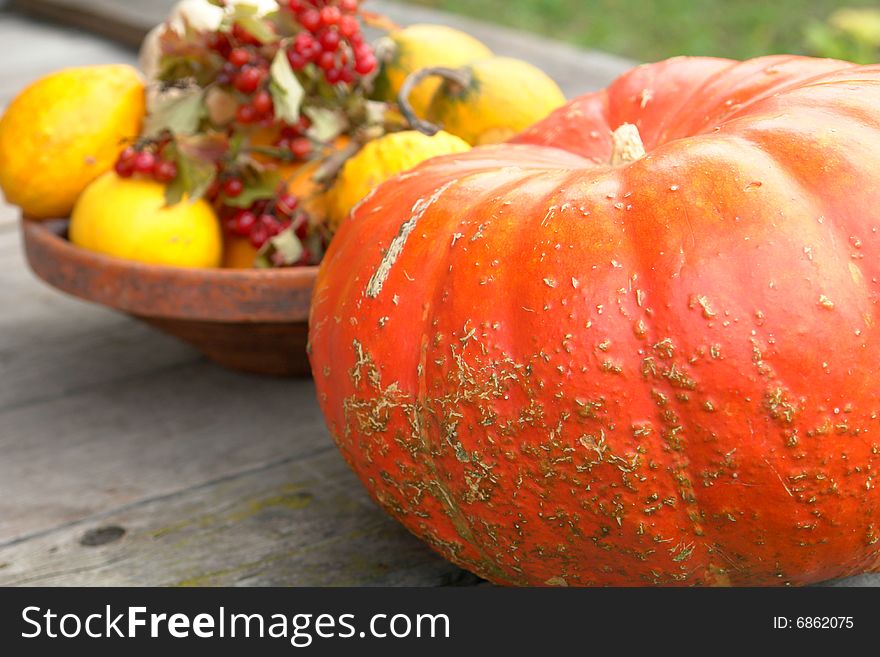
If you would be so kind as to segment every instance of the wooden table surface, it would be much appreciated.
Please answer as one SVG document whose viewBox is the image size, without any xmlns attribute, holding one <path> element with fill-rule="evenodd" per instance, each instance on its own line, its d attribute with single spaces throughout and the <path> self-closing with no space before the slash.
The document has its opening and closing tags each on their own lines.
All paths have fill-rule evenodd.
<svg viewBox="0 0 880 657">
<path fill-rule="evenodd" d="M 17 212 L 0 204 L 0 585 L 474 585 L 480 580 L 444 561 L 378 509 L 346 466 L 324 428 L 311 381 L 262 378 L 223 371 L 186 346 L 127 317 L 67 297 L 39 283 L 27 269 L 21 252 Z M 31 79 L 63 66 L 116 61 L 134 62 L 134 53 L 96 37 L 0 10 L 0 107 Z M 576 50 L 509 31 L 383 2 L 371 3 L 402 22 L 444 19 L 471 29 L 498 50 L 533 56 L 573 94 L 605 84 L 627 64 L 616 58 Z M 103 11 L 126 4 L 126 22 L 135 34 L 167 9 L 168 1 L 53 0 L 50 4 Z M 866 577 L 836 583 L 844 585 L 878 585 L 880 576 Z"/>
</svg>

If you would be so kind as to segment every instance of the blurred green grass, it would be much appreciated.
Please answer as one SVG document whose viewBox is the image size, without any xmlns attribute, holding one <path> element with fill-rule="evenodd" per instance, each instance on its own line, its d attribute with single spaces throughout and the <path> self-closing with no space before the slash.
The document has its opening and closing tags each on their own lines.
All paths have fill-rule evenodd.
<svg viewBox="0 0 880 657">
<path fill-rule="evenodd" d="M 876 0 L 527 0 L 405 0 L 411 3 L 437 8 L 538 33 L 585 47 L 602 50 L 642 61 L 656 60 L 677 55 L 709 55 L 742 59 L 765 54 L 780 53 L 811 54 L 805 35 L 810 26 L 823 21 L 835 10 L 844 7 L 880 7 Z"/>
</svg>

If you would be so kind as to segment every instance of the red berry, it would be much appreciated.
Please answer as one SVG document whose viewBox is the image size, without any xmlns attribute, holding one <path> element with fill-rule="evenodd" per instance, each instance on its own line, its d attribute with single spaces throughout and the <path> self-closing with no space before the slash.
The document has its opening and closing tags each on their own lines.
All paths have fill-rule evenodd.
<svg viewBox="0 0 880 657">
<path fill-rule="evenodd" d="M 291 141 L 290 148 L 291 153 L 299 160 L 305 160 L 311 155 L 313 147 L 311 142 L 308 138 L 300 137 Z"/>
<path fill-rule="evenodd" d="M 161 160 L 156 163 L 153 175 L 158 182 L 166 183 L 172 181 L 176 177 L 178 172 L 176 163 L 168 160 Z"/>
<path fill-rule="evenodd" d="M 365 42 L 357 44 L 354 48 L 354 55 L 356 59 L 360 59 L 364 58 L 368 56 L 374 56 L 373 50 L 370 44 Z"/>
<path fill-rule="evenodd" d="M 305 215 L 301 215 L 298 219 L 295 231 L 296 236 L 301 240 L 305 240 L 308 236 L 308 223 L 305 218 Z"/>
<path fill-rule="evenodd" d="M 338 84 L 341 80 L 341 72 L 339 68 L 329 68 L 325 73 L 325 78 L 329 84 Z"/>
<path fill-rule="evenodd" d="M 134 147 L 128 145 L 119 155 L 119 159 L 133 162 L 138 152 Z"/>
<path fill-rule="evenodd" d="M 301 32 L 295 37 L 293 46 L 295 51 L 304 57 L 308 57 L 311 53 L 315 45 L 315 40 L 312 35 L 306 32 Z"/>
<path fill-rule="evenodd" d="M 133 162 L 130 160 L 118 159 L 114 165 L 114 169 L 117 175 L 122 178 L 128 178 L 132 176 L 134 172 Z"/>
<path fill-rule="evenodd" d="M 340 70 L 340 77 L 339 81 L 345 84 L 349 84 L 353 83 L 355 79 L 355 75 L 354 71 L 350 68 L 347 67 Z"/>
<path fill-rule="evenodd" d="M 230 53 L 227 60 L 234 66 L 241 67 L 250 62 L 251 58 L 250 54 L 245 48 L 235 48 Z"/>
<path fill-rule="evenodd" d="M 134 160 L 138 152 L 132 147 L 126 147 L 119 155 L 114 165 L 114 169 L 119 176 L 125 178 L 130 177 L 134 171 Z"/>
<path fill-rule="evenodd" d="M 253 228 L 257 222 L 257 217 L 253 212 L 246 210 L 242 210 L 234 215 L 234 219 L 235 223 L 234 228 L 234 232 L 238 235 L 245 237 L 249 236 Z"/>
<path fill-rule="evenodd" d="M 151 152 L 147 151 L 143 151 L 138 153 L 134 159 L 133 166 L 135 172 L 142 174 L 152 174 L 156 163 L 156 156 Z"/>
<path fill-rule="evenodd" d="M 335 51 L 339 46 L 341 40 L 340 33 L 335 30 L 328 30 L 321 35 L 319 40 L 321 45 L 325 51 Z"/>
<path fill-rule="evenodd" d="M 250 242 L 254 248 L 259 249 L 263 247 L 270 237 L 269 233 L 262 225 L 258 225 L 250 232 Z"/>
<path fill-rule="evenodd" d="M 341 0 L 339 3 L 339 9 L 343 12 L 348 13 L 352 13 L 358 10 L 358 0 Z"/>
<path fill-rule="evenodd" d="M 230 198 L 234 198 L 240 196 L 244 189 L 244 184 L 239 178 L 228 178 L 223 184 L 223 191 L 224 195 Z"/>
<path fill-rule="evenodd" d="M 263 79 L 263 72 L 256 67 L 250 66 L 246 66 L 234 77 L 234 85 L 237 90 L 245 94 L 251 94 L 258 88 Z"/>
<path fill-rule="evenodd" d="M 299 200 L 297 196 L 289 193 L 283 193 L 277 198 L 276 209 L 281 215 L 288 217 L 291 216 L 298 206 Z"/>
<path fill-rule="evenodd" d="M 270 112 L 273 108 L 273 101 L 269 91 L 261 90 L 252 99 L 251 103 L 257 113 L 264 115 Z"/>
<path fill-rule="evenodd" d="M 342 36 L 348 38 L 352 37 L 360 31 L 360 22 L 353 16 L 349 15 L 343 15 L 340 19 L 338 26 L 339 31 Z"/>
<path fill-rule="evenodd" d="M 289 8 L 292 12 L 297 13 L 303 9 L 303 0 L 289 0 L 288 4 Z"/>
<path fill-rule="evenodd" d="M 236 111 L 236 118 L 239 123 L 246 124 L 254 123 L 259 117 L 256 111 L 252 105 L 246 104 L 238 107 Z"/>
<path fill-rule="evenodd" d="M 339 21 L 341 17 L 341 12 L 339 8 L 332 5 L 323 7 L 320 11 L 320 18 L 322 23 L 326 26 L 336 25 Z"/>
<path fill-rule="evenodd" d="M 215 178 L 212 182 L 205 194 L 206 198 L 210 200 L 214 200 L 219 195 L 221 187 L 219 181 Z"/>
<path fill-rule="evenodd" d="M 230 49 L 230 43 L 227 34 L 220 32 L 213 32 L 208 36 L 207 44 L 210 49 L 225 55 Z"/>
<path fill-rule="evenodd" d="M 356 60 L 355 69 L 359 75 L 368 75 L 376 70 L 378 62 L 374 55 L 370 54 L 371 55 Z"/>
<path fill-rule="evenodd" d="M 330 52 L 323 52 L 318 59 L 317 63 L 320 68 L 326 71 L 334 67 L 336 63 L 336 59 L 334 53 Z"/>
<path fill-rule="evenodd" d="M 287 57 L 292 69 L 296 71 L 303 69 L 307 63 L 307 58 L 291 49 L 287 53 Z"/>
<path fill-rule="evenodd" d="M 280 230 L 280 223 L 272 214 L 262 214 L 259 218 L 260 225 L 265 228 L 270 235 L 276 235 Z"/>
<path fill-rule="evenodd" d="M 322 22 L 321 12 L 316 9 L 308 9 L 300 14 L 298 17 L 300 23 L 307 31 L 314 32 L 319 28 Z"/>
<path fill-rule="evenodd" d="M 262 114 L 262 118 L 261 125 L 268 127 L 272 126 L 275 121 L 275 108 L 273 103 L 266 112 Z"/>
</svg>

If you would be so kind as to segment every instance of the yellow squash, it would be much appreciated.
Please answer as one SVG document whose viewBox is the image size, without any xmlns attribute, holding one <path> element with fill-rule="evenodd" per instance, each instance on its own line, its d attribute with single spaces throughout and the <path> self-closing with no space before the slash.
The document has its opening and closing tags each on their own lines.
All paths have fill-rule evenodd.
<svg viewBox="0 0 880 657">
<path fill-rule="evenodd" d="M 202 199 L 192 203 L 185 201 L 172 206 L 165 206 L 164 185 L 150 180 L 134 178 L 121 180 L 114 172 L 108 172 L 89 185 L 77 201 L 71 217 L 69 235 L 71 242 L 83 248 L 121 258 L 146 263 L 185 267 L 216 267 L 220 265 L 222 254 L 222 240 L 220 224 L 211 205 Z"/>
<path fill-rule="evenodd" d="M 328 193 L 328 215 L 330 228 L 333 232 L 347 216 L 349 212 L 375 188 L 396 175 L 412 168 L 424 161 L 436 156 L 467 151 L 471 148 L 466 142 L 455 136 L 442 131 L 430 137 L 416 131 L 406 131 L 389 134 L 369 142 L 355 155 L 347 160 L 338 177 Z"/>
<path fill-rule="evenodd" d="M 376 82 L 377 98 L 394 103 L 406 78 L 415 71 L 429 67 L 459 67 L 475 60 L 489 57 L 493 54 L 484 44 L 466 33 L 444 25 L 415 24 L 390 34 L 392 47 L 390 59 L 384 64 Z M 441 83 L 436 79 L 426 79 L 416 86 L 408 99 L 418 116 L 423 117 L 434 93 Z"/>
<path fill-rule="evenodd" d="M 9 202 L 19 206 L 31 218 L 67 217 L 77 198 L 89 183 L 111 168 L 126 140 L 138 136 L 145 111 L 144 87 L 137 70 L 125 65 L 105 65 L 66 69 L 43 78 L 32 84 L 13 100 L 0 121 L 0 186 Z"/>
<path fill-rule="evenodd" d="M 542 71 L 530 63 L 507 57 L 492 57 L 474 62 L 461 69 L 465 84 L 450 80 L 445 81 L 434 95 L 427 112 L 427 119 L 475 146 L 502 142 L 534 124 L 565 103 L 565 96 L 556 83 Z"/>
</svg>

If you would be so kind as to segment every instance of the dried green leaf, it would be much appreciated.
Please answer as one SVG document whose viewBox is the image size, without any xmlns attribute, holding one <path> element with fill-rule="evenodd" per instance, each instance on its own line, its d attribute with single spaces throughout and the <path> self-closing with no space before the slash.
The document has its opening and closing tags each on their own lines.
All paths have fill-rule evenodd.
<svg viewBox="0 0 880 657">
<path fill-rule="evenodd" d="M 276 34 L 279 39 L 283 39 L 294 35 L 302 29 L 297 20 L 293 12 L 279 10 L 267 13 L 264 17 L 264 21 L 272 25 Z"/>
<path fill-rule="evenodd" d="M 274 266 L 288 266 L 296 264 L 302 257 L 304 253 L 304 247 L 292 228 L 288 228 L 269 240 L 259 252 L 256 261 L 256 266 L 260 268 L 270 268 Z"/>
<path fill-rule="evenodd" d="M 194 78 L 200 86 L 205 86 L 215 78 L 217 73 L 224 63 L 224 59 L 216 52 L 206 47 L 204 34 L 197 32 L 191 34 L 186 22 L 187 34 L 181 34 L 175 29 L 165 28 L 160 34 L 158 43 L 160 55 L 158 79 L 167 82 L 178 82 L 190 78 Z"/>
<path fill-rule="evenodd" d="M 229 139 L 229 149 L 228 151 L 231 158 L 237 158 L 245 142 L 245 134 L 242 132 L 237 130 L 232 133 Z"/>
<path fill-rule="evenodd" d="M 323 143 L 329 143 L 344 132 L 348 124 L 344 111 L 338 109 L 334 109 L 317 107 L 304 108 L 304 113 L 308 116 L 311 121 L 311 125 L 306 134 L 313 140 Z"/>
<path fill-rule="evenodd" d="M 174 205 L 185 199 L 193 202 L 201 198 L 211 185 L 216 174 L 216 169 L 212 163 L 190 158 L 179 154 L 175 159 L 178 169 L 178 175 L 166 189 L 165 195 L 167 204 Z"/>
<path fill-rule="evenodd" d="M 183 152 L 192 157 L 210 161 L 214 163 L 226 156 L 230 148 L 230 140 L 224 133 L 218 132 L 206 133 L 188 136 L 177 136 L 176 141 L 177 145 Z"/>
<path fill-rule="evenodd" d="M 365 121 L 369 126 L 380 125 L 384 125 L 389 111 L 389 107 L 388 103 L 377 101 L 367 101 L 365 105 Z"/>
<path fill-rule="evenodd" d="M 235 4 L 224 20 L 224 26 L 230 29 L 233 25 L 238 24 L 263 44 L 271 43 L 277 39 L 275 34 L 260 14 L 259 7 L 251 4 Z"/>
<path fill-rule="evenodd" d="M 226 140 L 223 135 L 211 134 L 179 138 L 168 147 L 168 151 L 177 165 L 178 175 L 166 188 L 166 203 L 173 205 L 185 199 L 193 202 L 203 196 L 216 177 L 216 161 L 225 154 Z"/>
<path fill-rule="evenodd" d="M 149 137 L 156 136 L 165 131 L 180 135 L 187 135 L 197 132 L 201 123 L 207 112 L 204 101 L 204 93 L 202 89 L 196 87 L 187 89 L 171 91 L 157 101 L 151 109 L 150 113 L 145 122 L 144 134 Z"/>
<path fill-rule="evenodd" d="M 302 103 L 305 93 L 301 84 L 291 67 L 283 48 L 275 56 L 270 69 L 270 83 L 269 88 L 274 104 L 276 117 L 289 123 L 294 124 L 299 120 Z"/>
</svg>

